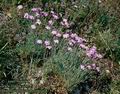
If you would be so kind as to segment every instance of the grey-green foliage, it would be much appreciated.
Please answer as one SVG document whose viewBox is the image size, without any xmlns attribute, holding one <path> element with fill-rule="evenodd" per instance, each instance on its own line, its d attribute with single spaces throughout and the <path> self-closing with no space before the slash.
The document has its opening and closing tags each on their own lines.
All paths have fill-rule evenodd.
<svg viewBox="0 0 120 94">
<path fill-rule="evenodd" d="M 80 66 L 81 62 L 82 64 L 87 63 L 87 59 L 82 60 L 81 56 L 82 54 L 80 53 L 83 53 L 81 49 L 75 49 L 71 52 L 68 52 L 64 50 L 59 50 L 58 53 L 54 54 L 51 58 L 48 59 L 44 65 L 44 69 L 43 67 L 44 73 L 48 74 L 46 73 L 53 72 L 59 74 L 63 79 L 65 82 L 65 84 L 66 88 L 70 90 L 75 86 L 81 81 L 82 81 L 85 74 L 85 71 L 81 71 Z"/>
</svg>

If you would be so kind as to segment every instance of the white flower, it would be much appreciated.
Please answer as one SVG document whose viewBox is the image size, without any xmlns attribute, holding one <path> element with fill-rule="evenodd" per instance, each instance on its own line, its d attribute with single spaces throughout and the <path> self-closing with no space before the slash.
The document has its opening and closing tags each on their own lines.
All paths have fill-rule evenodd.
<svg viewBox="0 0 120 94">
<path fill-rule="evenodd" d="M 35 83 L 35 79 L 31 79 L 31 83 L 34 84 Z"/>
<path fill-rule="evenodd" d="M 63 22 L 67 22 L 67 19 L 63 19 Z"/>
<path fill-rule="evenodd" d="M 39 40 L 39 39 L 35 42 L 38 44 L 42 44 L 42 40 Z"/>
<path fill-rule="evenodd" d="M 36 24 L 40 25 L 41 23 L 40 19 L 37 19 Z"/>
<path fill-rule="evenodd" d="M 56 39 L 55 41 L 54 39 L 54 43 L 58 44 L 59 42 L 60 41 Z"/>
<path fill-rule="evenodd" d="M 66 48 L 69 50 L 67 51 L 72 51 L 72 48 L 70 47 Z"/>
<path fill-rule="evenodd" d="M 68 38 L 69 36 L 69 34 L 65 33 L 67 34 L 63 34 L 63 38 Z"/>
<path fill-rule="evenodd" d="M 106 73 L 110 73 L 110 71 L 108 70 L 106 70 Z"/>
<path fill-rule="evenodd" d="M 103 56 L 101 54 L 96 54 L 96 55 L 100 60 Z"/>
<path fill-rule="evenodd" d="M 85 70 L 85 66 L 84 65 L 80 65 L 81 70 Z"/>
<path fill-rule="evenodd" d="M 76 8 L 78 8 L 78 6 L 76 5 L 73 6 Z"/>
<path fill-rule="evenodd" d="M 103 3 L 101 2 L 103 1 L 99 0 L 99 3 Z"/>
<path fill-rule="evenodd" d="M 49 20 L 48 23 L 49 25 L 53 25 L 54 22 L 51 20 Z"/>
<path fill-rule="evenodd" d="M 89 65 L 86 67 L 89 69 L 93 68 Z"/>
<path fill-rule="evenodd" d="M 31 10 L 32 12 L 36 12 L 41 10 L 41 8 L 32 8 Z"/>
<path fill-rule="evenodd" d="M 46 46 L 46 48 L 50 50 L 52 47 L 53 46 Z"/>
<path fill-rule="evenodd" d="M 18 5 L 17 8 L 19 10 L 21 10 L 23 7 L 23 5 Z"/>
<path fill-rule="evenodd" d="M 40 84 L 44 84 L 44 80 L 42 78 L 40 81 Z"/>
<path fill-rule="evenodd" d="M 45 28 L 48 30 L 52 29 L 51 28 L 51 27 L 47 25 Z"/>
<path fill-rule="evenodd" d="M 31 26 L 32 29 L 36 29 L 36 27 L 34 24 L 32 25 Z"/>
<path fill-rule="evenodd" d="M 73 46 L 73 43 L 70 41 L 68 42 L 70 46 Z"/>
<path fill-rule="evenodd" d="M 36 12 L 35 15 L 37 17 L 41 16 L 40 15 L 40 14 Z"/>
<path fill-rule="evenodd" d="M 51 33 L 54 35 L 58 34 L 57 33 L 56 29 L 55 31 L 54 29 Z"/>
<path fill-rule="evenodd" d="M 100 72 L 100 68 L 98 67 L 96 67 L 97 72 Z"/>
<path fill-rule="evenodd" d="M 62 34 L 58 33 L 57 32 L 56 37 L 61 37 L 61 35 Z"/>
<path fill-rule="evenodd" d="M 24 18 L 28 19 L 29 18 L 29 14 L 27 13 L 25 13 L 24 16 Z"/>
<path fill-rule="evenodd" d="M 53 15 L 52 13 L 53 18 L 57 20 L 58 19 L 60 18 L 56 15 L 54 13 Z"/>
<path fill-rule="evenodd" d="M 74 44 L 77 42 L 73 39 L 69 40 Z"/>
<path fill-rule="evenodd" d="M 78 45 L 83 49 L 87 49 L 85 50 L 90 49 L 88 47 L 83 44 Z"/>
<path fill-rule="evenodd" d="M 63 27 L 65 25 L 63 21 L 61 22 L 60 22 Z"/>
<path fill-rule="evenodd" d="M 25 94 L 30 94 L 27 92 L 25 92 Z"/>
<path fill-rule="evenodd" d="M 51 11 L 52 14 L 54 14 L 54 11 Z"/>
<path fill-rule="evenodd" d="M 93 63 L 92 66 L 94 68 L 96 68 L 96 64 Z"/>
</svg>

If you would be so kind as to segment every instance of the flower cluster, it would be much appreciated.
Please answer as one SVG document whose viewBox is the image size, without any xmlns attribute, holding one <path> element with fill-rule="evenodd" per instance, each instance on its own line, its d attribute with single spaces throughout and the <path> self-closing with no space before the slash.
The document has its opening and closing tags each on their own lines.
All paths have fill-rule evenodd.
<svg viewBox="0 0 120 94">
<path fill-rule="evenodd" d="M 56 20 L 60 19 L 61 15 L 60 17 L 60 14 L 56 13 L 54 11 L 46 12 L 41 10 L 43 9 L 39 8 L 32 8 L 31 11 L 31 13 L 26 13 L 24 14 L 24 18 L 31 20 L 35 22 L 31 27 L 33 29 L 37 29 L 33 27 L 36 27 L 36 24 L 39 24 L 40 26 L 41 22 L 40 20 L 38 23 L 38 19 L 39 21 L 41 17 L 47 17 L 51 18 L 48 22 L 48 24 L 44 27 L 48 30 L 50 30 L 52 27 L 55 21 L 58 21 Z M 67 19 L 63 18 L 63 20 L 57 22 L 60 22 L 61 25 L 65 27 L 63 28 L 67 28 L 70 27 L 70 24 L 69 24 Z"/>
<path fill-rule="evenodd" d="M 81 64 L 80 66 L 81 70 L 94 70 L 98 72 L 100 72 L 100 67 L 98 67 L 95 63 L 93 64 Z"/>
<path fill-rule="evenodd" d="M 52 47 L 49 40 L 47 40 L 43 41 L 39 39 L 35 41 L 37 42 L 35 43 L 43 45 L 45 48 L 49 49 L 53 48 Z"/>
<path fill-rule="evenodd" d="M 96 48 L 94 45 L 93 47 L 88 49 L 87 51 L 86 49 L 86 55 L 91 58 L 95 59 L 98 58 L 102 58 L 102 55 L 97 53 Z"/>
<path fill-rule="evenodd" d="M 65 26 L 65 27 L 69 28 L 69 25 L 71 24 L 69 24 L 67 19 L 63 19 L 63 22 L 62 20 L 61 25 Z"/>
<path fill-rule="evenodd" d="M 36 19 L 34 17 L 34 16 L 27 13 L 25 13 L 24 16 L 24 18 L 32 20 Z"/>
<path fill-rule="evenodd" d="M 102 58 L 102 56 L 100 53 L 99 55 L 95 46 L 94 46 L 90 48 L 90 47 L 86 45 L 86 43 L 87 41 L 83 38 L 77 35 L 77 33 L 72 33 L 68 28 L 69 26 L 70 28 L 70 25 L 68 21 L 68 19 L 64 18 L 62 18 L 62 21 L 58 21 L 56 20 L 60 19 L 60 15 L 59 17 L 58 13 L 55 13 L 54 11 L 46 12 L 41 10 L 43 9 L 39 8 L 33 8 L 31 9 L 32 13 L 31 14 L 27 13 L 25 13 L 24 18 L 31 20 L 35 20 L 33 22 L 35 23 L 31 25 L 32 30 L 33 29 L 36 29 L 36 25 L 40 25 L 41 23 L 41 18 L 44 17 L 49 17 L 50 19 L 48 21 L 46 27 L 45 25 L 45 29 L 49 30 L 51 35 L 53 36 L 53 40 L 52 41 L 56 44 L 58 44 L 61 38 L 65 40 L 66 40 L 66 42 L 68 45 L 67 49 L 68 51 L 72 51 L 73 48 L 77 46 L 78 47 L 79 47 L 84 50 L 87 56 L 92 59 L 98 59 Z M 44 48 L 51 49 L 53 48 L 52 44 L 49 43 L 52 42 L 48 40 L 42 41 L 44 40 L 37 40 L 36 43 L 38 44 L 42 44 L 46 47 Z M 68 29 L 64 32 L 61 32 L 61 30 L 57 29 L 53 26 L 55 21 L 57 21 L 61 25 L 65 28 L 66 28 Z"/>
</svg>

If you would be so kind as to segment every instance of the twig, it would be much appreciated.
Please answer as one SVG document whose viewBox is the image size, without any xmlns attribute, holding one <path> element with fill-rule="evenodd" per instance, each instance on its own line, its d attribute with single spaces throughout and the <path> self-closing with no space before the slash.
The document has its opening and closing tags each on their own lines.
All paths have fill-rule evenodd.
<svg viewBox="0 0 120 94">
<path fill-rule="evenodd" d="M 0 50 L 0 52 L 8 45 L 8 41 Z"/>
</svg>

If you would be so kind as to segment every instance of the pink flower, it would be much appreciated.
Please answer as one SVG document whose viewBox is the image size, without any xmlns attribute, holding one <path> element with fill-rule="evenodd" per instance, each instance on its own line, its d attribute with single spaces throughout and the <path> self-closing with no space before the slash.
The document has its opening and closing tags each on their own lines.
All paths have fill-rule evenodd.
<svg viewBox="0 0 120 94">
<path fill-rule="evenodd" d="M 96 64 L 91 64 L 91 65 L 93 68 L 94 70 L 96 68 Z"/>
<path fill-rule="evenodd" d="M 88 53 L 86 53 L 88 57 L 95 59 L 99 58 L 100 60 L 102 57 L 102 55 L 97 53 L 96 48 L 94 45 L 93 47 L 86 51 Z"/>
<path fill-rule="evenodd" d="M 67 22 L 62 22 L 64 21 L 60 22 L 62 26 L 64 26 L 68 28 L 69 28 L 69 23 Z"/>
<path fill-rule="evenodd" d="M 94 45 L 92 48 L 86 50 L 86 55 L 91 58 L 94 59 L 100 58 L 98 59 L 102 58 L 102 55 L 97 53 L 96 48 Z"/>
<path fill-rule="evenodd" d="M 101 54 L 96 54 L 96 55 L 100 60 L 103 56 Z"/>
<path fill-rule="evenodd" d="M 31 20 L 34 20 L 35 19 L 34 16 L 30 15 L 29 16 L 28 18 Z"/>
<path fill-rule="evenodd" d="M 58 34 L 57 32 L 56 37 L 61 37 L 62 36 L 59 32 Z"/>
<path fill-rule="evenodd" d="M 29 18 L 29 14 L 27 13 L 25 13 L 24 16 L 24 18 L 28 19 Z"/>
<path fill-rule="evenodd" d="M 84 39 L 80 37 L 79 38 L 84 42 L 86 42 L 86 39 Z"/>
<path fill-rule="evenodd" d="M 69 40 L 74 44 L 77 42 L 73 39 Z"/>
<path fill-rule="evenodd" d="M 73 38 L 77 36 L 77 34 L 73 33 L 69 36 L 71 36 Z"/>
<path fill-rule="evenodd" d="M 47 40 L 45 41 L 44 42 L 46 46 L 50 45 L 50 41 Z"/>
<path fill-rule="evenodd" d="M 96 47 L 94 45 L 91 49 L 92 51 L 96 51 Z"/>
<path fill-rule="evenodd" d="M 51 20 L 49 20 L 48 23 L 49 25 L 53 25 L 53 21 Z"/>
<path fill-rule="evenodd" d="M 31 11 L 33 12 L 37 12 L 43 10 L 40 8 L 32 8 Z"/>
<path fill-rule="evenodd" d="M 89 53 L 93 55 L 94 54 L 96 53 L 96 47 L 92 47 L 89 51 Z"/>
<path fill-rule="evenodd" d="M 64 35 L 63 33 L 63 38 L 68 38 L 69 36 L 69 34 L 65 33 Z"/>
<path fill-rule="evenodd" d="M 54 29 L 51 33 L 54 35 L 58 34 L 57 33 L 56 29 L 55 31 Z"/>
<path fill-rule="evenodd" d="M 80 44 L 80 46 L 81 48 L 86 50 L 89 49 L 88 47 L 83 44 Z"/>
<path fill-rule="evenodd" d="M 86 53 L 88 57 L 92 58 L 96 58 L 96 47 L 94 46 L 85 52 L 88 52 Z"/>
<path fill-rule="evenodd" d="M 92 55 L 88 52 L 85 54 L 90 58 L 92 58 Z"/>
<path fill-rule="evenodd" d="M 79 36 L 75 36 L 75 39 L 78 40 L 81 38 Z"/>
<path fill-rule="evenodd" d="M 69 28 L 70 27 L 69 24 L 66 24 L 66 28 Z"/>
<path fill-rule="evenodd" d="M 67 27 L 68 28 L 69 27 L 69 23 L 68 23 L 67 19 L 63 19 L 63 22 L 61 22 L 62 25 Z"/>
<path fill-rule="evenodd" d="M 58 19 L 60 18 L 55 14 L 52 14 L 53 18 L 57 20 Z"/>
<path fill-rule="evenodd" d="M 43 16 L 47 17 L 48 15 L 48 13 L 46 12 L 41 12 Z"/>
<path fill-rule="evenodd" d="M 79 36 L 75 36 L 75 40 L 79 43 L 82 43 L 82 41 L 80 37 Z"/>
<path fill-rule="evenodd" d="M 31 11 L 36 12 L 39 10 L 36 8 L 32 8 Z"/>
<path fill-rule="evenodd" d="M 67 22 L 66 21 L 65 25 L 68 29 L 69 27 L 69 23 Z"/>
</svg>

